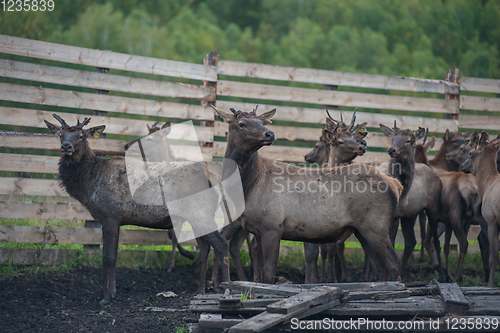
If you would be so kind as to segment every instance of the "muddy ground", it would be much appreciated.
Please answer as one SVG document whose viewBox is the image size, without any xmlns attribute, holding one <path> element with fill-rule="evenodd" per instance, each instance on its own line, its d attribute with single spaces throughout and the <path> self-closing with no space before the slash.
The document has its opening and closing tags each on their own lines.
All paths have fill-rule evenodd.
<svg viewBox="0 0 500 333">
<path fill-rule="evenodd" d="M 102 272 L 101 268 L 77 268 L 68 272 L 39 275 L 35 278 L 16 278 L 9 280 L 0 280 L 0 332 L 175 332 L 195 316 L 187 311 L 190 299 L 196 294 L 198 273 L 197 269 L 189 266 L 175 267 L 173 272 L 163 278 L 161 270 L 141 270 L 117 269 L 117 296 L 111 305 L 100 306 Z M 280 267 L 277 274 L 294 283 L 302 283 L 304 279 L 303 271 L 290 267 Z M 403 274 L 403 282 L 422 280 L 430 281 L 434 273 L 427 264 L 416 274 Z M 355 281 L 361 276 L 362 266 L 350 267 L 351 275 Z M 179 297 L 165 298 L 158 293 L 173 291 Z M 483 274 L 466 269 L 466 276 L 473 278 Z M 171 310 L 161 312 L 153 311 L 154 307 Z M 232 271 L 232 279 L 237 276 Z M 250 276 L 250 271 L 247 267 L 247 275 Z"/>
</svg>

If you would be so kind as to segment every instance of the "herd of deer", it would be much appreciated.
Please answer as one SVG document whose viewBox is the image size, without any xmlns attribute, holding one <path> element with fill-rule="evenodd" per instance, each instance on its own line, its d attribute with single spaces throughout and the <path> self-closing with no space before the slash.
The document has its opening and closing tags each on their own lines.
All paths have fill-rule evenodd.
<svg viewBox="0 0 500 333">
<path fill-rule="evenodd" d="M 276 135 L 266 127 L 276 113 L 276 109 L 257 115 L 257 107 L 249 112 L 232 109 L 228 112 L 214 107 L 215 111 L 229 127 L 224 162 L 182 168 L 177 174 L 164 175 L 162 181 L 168 190 L 188 195 L 201 192 L 216 179 L 225 179 L 230 171 L 229 162 L 236 163 L 240 173 L 245 203 L 244 212 L 238 219 L 219 231 L 210 232 L 196 239 L 200 249 L 200 276 L 198 292 L 204 293 L 207 262 L 210 247 L 215 249 L 213 280 L 215 287 L 219 281 L 219 264 L 222 269 L 221 281 L 229 281 L 228 252 L 232 256 L 240 279 L 246 279 L 239 256 L 239 248 L 251 232 L 255 240 L 248 242 L 254 268 L 254 280 L 273 284 L 276 273 L 280 240 L 303 241 L 306 260 L 306 282 L 318 282 L 317 267 L 320 243 L 323 263 L 322 281 L 334 282 L 347 279 L 342 243 L 354 232 L 366 253 L 365 279 L 400 280 L 401 271 L 408 261 L 414 264 L 413 251 L 416 244 L 414 229 L 415 220 L 419 216 L 422 233 L 428 227 L 424 245 L 437 269 L 441 280 L 448 280 L 449 246 L 452 230 L 459 241 L 460 259 L 455 278 L 459 280 L 462 275 L 464 258 L 467 250 L 467 235 L 470 224 L 480 224 L 482 229 L 479 239 L 489 286 L 493 285 L 494 273 L 498 259 L 498 238 L 500 219 L 500 178 L 497 165 L 500 136 L 491 141 L 486 132 L 465 134 L 445 132 L 442 145 L 433 160 L 427 160 L 427 151 L 434 145 L 435 139 L 427 140 L 427 132 L 421 128 L 415 131 L 380 125 L 381 132 L 391 139 L 390 162 L 378 165 L 351 163 L 366 151 L 366 123 L 355 125 L 355 114 L 350 124 L 335 120 L 328 114 L 319 142 L 305 158 L 307 162 L 320 164 L 319 168 L 301 167 L 265 158 L 259 155 L 259 149 L 274 142 Z M 173 213 L 164 206 L 137 203 L 130 192 L 125 157 L 100 158 L 90 149 L 87 138 L 104 131 L 105 125 L 84 129 L 90 118 L 71 127 L 60 116 L 53 114 L 62 126 L 45 121 L 50 131 L 61 138 L 59 170 L 62 185 L 70 195 L 82 203 L 102 226 L 103 242 L 103 303 L 109 303 L 116 292 L 116 265 L 119 231 L 121 225 L 133 225 L 172 230 L 172 213 L 194 225 L 214 225 L 215 205 L 199 203 L 195 208 Z M 400 222 L 405 242 L 404 254 L 401 260 L 393 248 Z M 440 244 L 441 224 L 445 227 L 445 269 L 441 266 Z M 169 233 L 174 245 L 167 269 L 173 269 L 173 255 L 177 242 L 174 233 Z M 158 152 L 158 165 L 162 164 L 161 154 L 171 154 L 167 144 L 164 152 Z M 177 180 L 188 172 L 190 179 L 186 184 Z M 152 187 L 147 183 L 138 190 L 147 193 Z M 161 130 L 155 124 L 148 132 Z M 423 138 L 425 144 L 418 145 L 416 141 Z M 183 255 L 190 254 L 178 246 Z M 336 272 L 335 257 L 340 264 Z M 463 168 L 473 174 L 459 172 Z"/>
</svg>

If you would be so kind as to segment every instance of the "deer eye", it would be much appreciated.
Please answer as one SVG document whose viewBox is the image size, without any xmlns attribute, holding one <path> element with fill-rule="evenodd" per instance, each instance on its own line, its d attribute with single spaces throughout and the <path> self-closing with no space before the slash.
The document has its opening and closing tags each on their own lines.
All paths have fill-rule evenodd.
<svg viewBox="0 0 500 333">
<path fill-rule="evenodd" d="M 82 138 L 84 137 L 82 133 L 80 135 L 80 139 L 84 139 Z"/>
<path fill-rule="evenodd" d="M 242 122 L 239 123 L 240 128 L 244 128 L 245 126 L 246 125 Z"/>
<path fill-rule="evenodd" d="M 410 139 L 406 141 L 406 144 L 410 144 L 411 143 L 411 139 Z"/>
<path fill-rule="evenodd" d="M 339 145 L 343 145 L 345 143 L 341 140 L 338 141 Z"/>
</svg>

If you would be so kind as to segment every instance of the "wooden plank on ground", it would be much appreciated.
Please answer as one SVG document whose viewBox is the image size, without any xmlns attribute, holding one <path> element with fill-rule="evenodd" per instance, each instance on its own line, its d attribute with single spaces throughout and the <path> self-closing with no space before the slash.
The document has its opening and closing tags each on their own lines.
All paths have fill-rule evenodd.
<svg viewBox="0 0 500 333">
<path fill-rule="evenodd" d="M 220 60 L 218 66 L 218 74 L 222 75 L 290 81 L 342 86 L 349 86 L 366 88 L 413 91 L 446 94 L 458 94 L 458 85 L 439 80 L 431 80 L 406 77 L 402 77 L 343 72 L 314 69 L 290 67 L 232 61 L 225 60 Z"/>
<path fill-rule="evenodd" d="M 55 112 L 27 109 L 20 109 L 16 108 L 0 107 L 0 115 L 2 115 L 1 123 L 5 125 L 25 126 L 43 128 L 47 128 L 43 120 L 58 124 L 58 123 L 52 115 Z M 147 127 L 152 125 L 152 121 L 141 120 L 100 116 L 90 116 L 91 121 L 87 127 L 102 125 L 106 125 L 105 133 L 120 134 L 139 136 L 143 136 L 148 134 Z M 198 141 L 213 142 L 213 129 L 208 127 L 194 126 Z M 70 125 L 76 124 L 78 119 L 81 123 L 88 115 L 73 113 L 61 113 L 59 115 Z M 169 138 L 176 139 L 185 139 L 185 129 L 182 127 L 173 126 L 169 134 Z M 100 95 L 96 94 L 95 96 L 109 96 L 107 95 Z M 2 94 L 0 89 L 0 95 Z"/>
<path fill-rule="evenodd" d="M 353 107 L 361 107 L 383 109 L 427 112 L 450 113 L 458 113 L 459 107 L 459 101 L 429 98 L 424 98 L 360 93 L 290 87 L 267 85 L 261 84 L 245 83 L 233 81 L 223 81 L 219 80 L 217 86 L 217 95 L 222 96 L 269 100 L 284 101 L 300 103 L 307 103 L 325 105 L 333 105 Z"/>
<path fill-rule="evenodd" d="M 357 291 L 364 291 L 368 292 L 373 291 L 397 291 L 406 290 L 406 285 L 400 282 L 387 281 L 389 282 L 365 282 L 343 283 L 325 283 L 321 284 L 322 286 L 337 287 L 346 291 L 352 292 Z M 290 287 L 302 288 L 305 289 L 314 288 L 318 286 L 317 284 L 291 284 Z"/>
<path fill-rule="evenodd" d="M 438 283 L 439 292 L 445 302 L 447 311 L 451 313 L 456 313 L 462 315 L 466 313 L 470 308 L 469 301 L 465 297 L 462 292 L 459 286 L 455 283 Z"/>
<path fill-rule="evenodd" d="M 21 62 L 4 59 L 0 59 L 0 76 L 18 79 L 72 86 L 128 93 L 151 95 L 164 97 L 194 99 L 204 101 L 211 101 L 215 100 L 215 92 L 213 88 L 174 82 L 153 80 L 116 75 L 57 67 Z"/>
<path fill-rule="evenodd" d="M 3 35 L 0 35 L 0 52 L 10 54 L 30 57 L 98 67 L 152 74 L 211 81 L 217 81 L 217 71 L 216 67 L 147 57 L 84 48 L 39 41 Z"/>
<path fill-rule="evenodd" d="M 496 79 L 475 78 L 473 77 L 459 77 L 460 91 L 473 91 L 489 93 L 493 93 L 500 94 L 500 80 Z"/>
<path fill-rule="evenodd" d="M 403 128 L 418 129 L 418 126 L 428 128 L 430 132 L 443 133 L 448 129 L 451 131 L 458 131 L 458 120 L 424 117 L 418 117 L 376 113 L 368 112 L 361 112 L 361 110 L 357 112 L 357 122 L 361 123 L 366 121 L 368 127 L 378 128 L 380 123 L 393 126 L 395 120 L 397 121 L 398 127 Z M 258 113 L 270 110 L 277 107 L 277 112 L 273 120 L 279 120 L 323 124 L 325 123 L 326 115 L 325 109 L 284 106 L 279 106 L 259 103 Z M 226 110 L 233 108 L 245 111 L 250 111 L 255 107 L 255 103 L 245 103 L 241 102 L 225 101 L 218 99 L 216 103 L 216 107 Z M 352 111 L 342 111 L 345 119 L 351 119 L 352 115 Z M 334 119 L 340 118 L 338 111 L 332 111 L 331 113 Z"/>
<path fill-rule="evenodd" d="M 489 111 L 496 112 L 500 111 L 500 98 L 495 98 L 475 96 L 460 95 L 460 109 L 469 110 Z"/>
<path fill-rule="evenodd" d="M 324 286 L 311 289 L 307 291 L 284 299 L 268 305 L 266 308 L 266 312 L 285 314 L 297 313 L 316 305 L 327 303 L 339 298 L 341 291 L 338 287 L 328 287 Z"/>
<path fill-rule="evenodd" d="M 102 235 L 101 228 L 40 227 L 28 226 L 12 226 L 0 225 L 0 242 L 20 243 L 61 244 L 102 244 Z M 119 245 L 171 245 L 172 243 L 168 236 L 168 232 L 164 230 L 149 229 L 139 230 L 120 228 Z M 192 240 L 182 244 L 184 245 L 196 245 L 196 241 Z"/>
</svg>

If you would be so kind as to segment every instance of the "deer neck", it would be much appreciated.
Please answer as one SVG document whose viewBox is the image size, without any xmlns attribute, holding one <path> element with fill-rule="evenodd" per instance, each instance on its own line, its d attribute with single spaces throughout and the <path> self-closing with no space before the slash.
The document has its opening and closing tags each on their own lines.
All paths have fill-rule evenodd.
<svg viewBox="0 0 500 333">
<path fill-rule="evenodd" d="M 492 182 L 499 174 L 497 170 L 497 151 L 494 145 L 488 145 L 482 155 L 478 157 L 477 165 L 476 176 L 479 193 L 482 199 L 488 188 Z"/>
<path fill-rule="evenodd" d="M 230 163 L 235 163 L 238 167 L 242 183 L 243 191 L 244 195 L 246 196 L 258 179 L 260 167 L 260 156 L 257 149 L 249 151 L 239 148 L 234 145 L 228 140 L 228 144 L 224 158 L 223 167 L 222 178 L 225 179 L 231 175 L 234 169 L 230 165 Z"/>
<path fill-rule="evenodd" d="M 59 172 L 62 183 L 62 185 L 68 193 L 71 196 L 79 201 L 84 205 L 86 204 L 85 193 L 86 193 L 85 188 L 87 184 L 89 184 L 93 175 L 95 176 L 95 168 L 98 164 L 97 156 L 93 153 L 91 149 L 87 146 L 80 158 L 77 161 L 72 158 L 74 156 L 61 156 L 59 164 Z"/>
<path fill-rule="evenodd" d="M 445 144 L 443 144 L 438 151 L 435 156 L 433 160 L 429 160 L 429 165 L 447 171 L 456 172 L 460 171 L 460 165 L 457 163 L 446 159 L 446 155 L 449 151 L 446 151 Z"/>
<path fill-rule="evenodd" d="M 331 149 L 330 156 L 328 161 L 330 167 L 337 167 L 339 166 L 351 164 L 354 158 L 347 158 L 341 153 L 336 149 L 332 147 Z"/>
<path fill-rule="evenodd" d="M 401 198 L 407 195 L 412 185 L 414 177 L 415 163 L 414 156 L 399 156 L 391 159 L 389 165 L 389 172 L 391 176 L 399 180 L 399 181 L 403 187 Z"/>
</svg>

